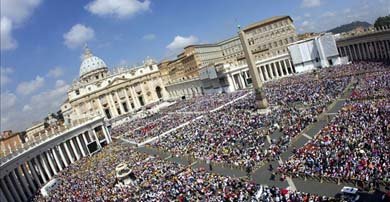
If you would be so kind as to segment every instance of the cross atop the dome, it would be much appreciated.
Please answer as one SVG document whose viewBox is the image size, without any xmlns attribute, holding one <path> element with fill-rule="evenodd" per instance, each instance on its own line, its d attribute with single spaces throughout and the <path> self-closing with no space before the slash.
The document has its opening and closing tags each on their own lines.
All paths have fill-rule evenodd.
<svg viewBox="0 0 390 202">
<path fill-rule="evenodd" d="M 91 51 L 88 47 L 87 43 L 85 43 L 84 48 L 84 54 L 83 55 L 84 59 L 86 59 L 93 56 L 92 52 Z"/>
</svg>

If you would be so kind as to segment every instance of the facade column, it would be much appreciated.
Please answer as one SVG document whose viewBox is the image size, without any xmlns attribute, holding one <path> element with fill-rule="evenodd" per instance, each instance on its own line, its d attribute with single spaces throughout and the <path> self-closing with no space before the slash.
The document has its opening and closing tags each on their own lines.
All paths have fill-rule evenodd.
<svg viewBox="0 0 390 202">
<path fill-rule="evenodd" d="M 123 107 L 119 96 L 117 91 L 114 92 L 117 99 L 118 100 L 119 108 L 121 112 L 121 114 L 126 114 L 127 112 L 126 113 Z"/>
<path fill-rule="evenodd" d="M 234 83 L 232 80 L 231 76 L 228 72 L 226 75 L 226 76 L 228 83 L 229 87 L 228 87 L 230 92 L 232 92 L 236 90 Z"/>
<path fill-rule="evenodd" d="M 104 117 L 105 115 L 103 108 L 103 107 L 99 98 L 99 97 L 94 100 L 96 100 L 95 103 L 96 101 L 100 112 Z"/>
<path fill-rule="evenodd" d="M 76 160 L 79 160 L 80 158 L 80 156 L 76 147 L 74 143 L 73 139 L 70 139 L 69 141 L 71 145 L 71 147 L 73 151 L 74 155 L 75 153 Z"/>
<path fill-rule="evenodd" d="M 66 142 L 66 140 L 63 144 L 65 148 L 65 150 L 71 163 L 74 163 L 75 160 L 74 159 Z"/>
<path fill-rule="evenodd" d="M 106 127 L 102 125 L 101 124 L 101 128 L 104 135 L 106 139 L 107 143 L 111 143 L 112 141 L 110 137 L 110 136 L 106 130 Z"/>
<path fill-rule="evenodd" d="M 108 94 L 109 98 L 110 103 L 111 102 L 115 116 L 119 116 L 119 112 L 118 112 L 113 98 L 112 93 L 110 93 Z"/>
<path fill-rule="evenodd" d="M 21 196 L 20 196 L 18 191 L 16 189 L 14 185 L 9 176 L 10 175 L 7 175 L 6 174 L 5 179 L 7 182 L 9 186 L 10 191 L 11 190 L 13 197 L 14 195 L 15 201 L 17 201 L 21 202 L 22 200 Z"/>
<path fill-rule="evenodd" d="M 68 167 L 69 164 L 68 163 L 64 153 L 60 145 L 57 145 L 57 148 L 60 154 L 60 155 L 65 167 Z"/>
<path fill-rule="evenodd" d="M 268 75 L 267 67 L 264 65 L 260 67 L 261 69 L 262 74 L 263 72 L 264 80 L 267 81 L 269 80 Z"/>
<path fill-rule="evenodd" d="M 269 63 L 265 65 L 265 71 L 268 79 L 266 80 L 272 80 L 273 78 L 271 72 L 272 71 L 270 65 L 270 63 Z"/>
<path fill-rule="evenodd" d="M 47 159 L 50 166 L 54 174 L 55 175 L 57 175 L 58 174 L 57 169 L 54 163 L 52 158 L 49 153 L 49 151 L 47 151 L 46 153 L 45 151 Z"/>
<path fill-rule="evenodd" d="M 256 70 L 258 71 L 258 74 L 260 78 L 259 78 L 263 83 L 265 80 L 263 74 L 261 70 L 261 66 L 257 67 L 256 66 Z"/>
<path fill-rule="evenodd" d="M 289 75 L 292 73 L 288 71 L 288 68 L 286 63 L 285 60 L 282 60 L 283 65 L 286 71 L 286 74 Z"/>
<path fill-rule="evenodd" d="M 76 136 L 76 140 L 82 155 L 84 158 L 86 155 L 86 154 L 84 150 L 84 148 L 80 140 L 80 137 L 78 136 Z"/>
<path fill-rule="evenodd" d="M 102 148 L 100 142 L 100 140 L 99 140 L 97 135 L 94 129 L 90 129 L 92 130 L 92 133 L 96 139 L 97 145 L 98 143 L 99 148 Z"/>
<path fill-rule="evenodd" d="M 45 170 L 47 174 L 49 179 L 48 180 L 52 179 L 52 175 L 50 171 L 50 168 L 47 161 L 46 160 L 44 156 L 44 154 L 42 154 L 37 157 L 41 159 L 42 166 L 43 164 L 44 170 Z"/>
<path fill-rule="evenodd" d="M 15 176 L 14 176 L 19 182 L 22 187 L 23 189 L 24 187 L 24 192 L 25 190 L 28 197 L 32 197 L 33 195 L 31 191 L 28 183 L 25 176 L 20 174 L 21 169 L 20 171 L 19 167 L 14 170 Z"/>
<path fill-rule="evenodd" d="M 271 63 L 272 72 L 274 77 L 274 78 L 278 78 L 279 77 L 276 70 L 276 66 L 275 63 Z"/>
<path fill-rule="evenodd" d="M 54 159 L 59 169 L 59 172 L 63 170 L 63 168 L 62 164 L 58 155 L 55 147 L 51 149 L 51 151 L 54 157 Z"/>
<path fill-rule="evenodd" d="M 37 190 L 37 188 L 34 183 L 32 179 L 30 174 L 28 172 L 26 168 L 26 165 L 24 164 L 22 164 L 21 167 L 23 173 L 26 178 L 28 183 L 31 187 L 33 192 L 35 193 Z"/>
<path fill-rule="evenodd" d="M 127 92 L 126 88 L 123 88 L 123 90 L 125 94 L 126 100 L 125 98 L 129 111 L 131 110 L 132 112 L 134 110 L 131 106 L 130 100 Z"/>
<path fill-rule="evenodd" d="M 29 167 L 30 172 L 31 172 L 35 182 L 36 182 L 38 187 L 37 188 L 41 187 L 42 185 L 40 181 L 39 177 L 35 168 L 32 162 L 31 161 L 27 161 L 27 163 Z"/>
<path fill-rule="evenodd" d="M 281 61 L 279 61 L 277 62 L 280 68 L 282 76 L 286 76 L 288 72 L 286 71 L 285 70 L 283 65 Z"/>
<path fill-rule="evenodd" d="M 41 177 L 43 181 L 43 184 L 45 184 L 49 181 L 48 180 L 45 175 L 43 171 L 43 169 L 38 160 L 37 161 L 37 157 L 36 157 L 33 159 L 35 164 L 37 167 Z"/>
<path fill-rule="evenodd" d="M 135 107 L 138 108 L 142 107 L 141 106 L 141 105 L 138 99 L 137 92 L 136 94 L 135 90 L 133 86 L 128 87 L 130 88 L 130 92 L 131 92 Z"/>
<path fill-rule="evenodd" d="M 83 132 L 82 135 L 84 142 L 86 146 L 87 149 L 87 145 L 89 142 L 87 140 L 86 135 L 85 137 L 85 132 Z"/>
<path fill-rule="evenodd" d="M 14 198 L 11 193 L 7 185 L 4 180 L 5 179 L 0 179 L 0 186 L 4 192 L 5 195 L 9 202 L 10 201 L 15 201 Z"/>
</svg>

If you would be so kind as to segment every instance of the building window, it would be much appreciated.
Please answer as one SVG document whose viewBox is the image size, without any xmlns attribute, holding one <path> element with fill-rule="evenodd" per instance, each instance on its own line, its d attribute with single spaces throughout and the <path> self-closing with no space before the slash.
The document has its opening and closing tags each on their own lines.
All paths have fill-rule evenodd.
<svg viewBox="0 0 390 202">
<path fill-rule="evenodd" d="M 80 91 L 79 90 L 75 90 L 76 95 L 79 95 L 80 93 Z"/>
</svg>

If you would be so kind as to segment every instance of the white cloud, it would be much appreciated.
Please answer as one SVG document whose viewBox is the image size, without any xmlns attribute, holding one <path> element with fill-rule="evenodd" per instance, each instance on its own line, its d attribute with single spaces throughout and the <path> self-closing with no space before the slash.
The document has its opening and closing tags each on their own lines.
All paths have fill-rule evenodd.
<svg viewBox="0 0 390 202">
<path fill-rule="evenodd" d="M 303 0 L 301 4 L 302 7 L 308 8 L 317 7 L 321 5 L 321 1 L 319 0 Z"/>
<path fill-rule="evenodd" d="M 0 29 L 1 43 L 0 47 L 1 51 L 8 50 L 12 50 L 16 48 L 17 46 L 17 41 L 13 38 L 12 33 L 13 25 L 11 20 L 6 17 L 1 17 L 0 24 Z"/>
<path fill-rule="evenodd" d="M 42 0 L 0 0 L 1 26 L 1 42 L 0 49 L 1 51 L 12 50 L 17 48 L 17 42 L 12 35 L 12 32 L 15 27 L 20 27 L 32 14 L 35 8 L 38 7 Z"/>
<path fill-rule="evenodd" d="M 327 11 L 329 12 L 326 12 L 321 16 L 326 17 L 332 17 L 336 16 L 335 12 Z"/>
<path fill-rule="evenodd" d="M 36 7 L 40 5 L 41 1 L 42 0 L 1 0 L 1 16 L 3 17 L 5 16 L 14 22 L 18 24 L 22 23 L 29 17 L 30 17 Z"/>
<path fill-rule="evenodd" d="M 9 75 L 13 73 L 13 69 L 8 67 L 0 67 L 0 80 L 1 86 L 2 86 L 12 81 L 11 80 L 11 79 Z"/>
<path fill-rule="evenodd" d="M 85 7 L 90 13 L 101 16 L 113 16 L 119 18 L 123 18 L 133 16 L 134 14 L 149 10 L 150 8 L 150 0 L 141 1 L 135 0 L 94 0 L 86 5 Z"/>
<path fill-rule="evenodd" d="M 170 44 L 168 44 L 166 48 L 170 50 L 171 51 L 175 51 L 183 48 L 189 45 L 190 45 L 194 44 L 198 42 L 198 38 L 192 35 L 187 37 L 182 37 L 184 36 L 177 35 L 174 39 Z"/>
<path fill-rule="evenodd" d="M 66 82 L 63 80 L 57 80 L 55 84 L 55 87 L 58 88 L 62 87 L 62 86 L 66 85 Z"/>
<path fill-rule="evenodd" d="M 76 24 L 68 32 L 63 35 L 64 39 L 64 44 L 69 48 L 73 49 L 78 47 L 93 39 L 95 35 L 94 30 L 91 28 L 81 24 Z"/>
<path fill-rule="evenodd" d="M 48 113 L 57 112 L 60 108 L 61 105 L 66 98 L 67 90 L 69 89 L 70 85 L 65 82 L 61 80 L 57 80 L 55 86 L 53 88 L 46 91 L 40 92 L 31 96 L 30 99 L 17 99 L 16 95 L 12 93 L 7 92 L 1 94 L 1 119 L 0 130 L 12 129 L 13 130 L 23 130 L 31 126 L 33 122 L 42 121 L 44 117 L 46 117 Z M 26 116 L 26 112 L 28 112 L 28 116 Z"/>
<path fill-rule="evenodd" d="M 62 81 L 57 81 L 54 89 L 48 90 L 32 96 L 29 104 L 35 112 L 41 114 L 41 116 L 45 116 L 47 113 L 51 112 L 55 112 L 59 110 L 60 109 L 60 105 L 63 103 L 66 98 L 67 90 L 68 90 L 70 86 L 64 82 Z"/>
<path fill-rule="evenodd" d="M 25 106 L 24 104 L 22 111 L 25 112 L 33 110 L 32 109 L 32 107 L 30 105 L 26 104 Z"/>
<path fill-rule="evenodd" d="M 0 104 L 0 108 L 2 112 L 5 111 L 7 111 L 7 109 L 13 107 L 15 104 L 17 99 L 16 95 L 10 92 L 3 92 L 5 93 L 1 93 L 0 99 L 1 103 Z"/>
<path fill-rule="evenodd" d="M 157 37 L 156 36 L 155 34 L 146 34 L 148 35 L 144 35 L 143 38 L 145 40 L 153 40 Z"/>
<path fill-rule="evenodd" d="M 38 76 L 33 80 L 29 81 L 20 83 L 17 87 L 17 92 L 20 94 L 24 95 L 28 95 L 34 92 L 40 88 L 44 85 L 45 79 L 42 77 Z"/>
<path fill-rule="evenodd" d="M 49 70 L 49 72 L 47 74 L 48 77 L 57 78 L 63 75 L 64 72 L 62 68 L 60 67 L 56 67 L 54 68 Z"/>
</svg>

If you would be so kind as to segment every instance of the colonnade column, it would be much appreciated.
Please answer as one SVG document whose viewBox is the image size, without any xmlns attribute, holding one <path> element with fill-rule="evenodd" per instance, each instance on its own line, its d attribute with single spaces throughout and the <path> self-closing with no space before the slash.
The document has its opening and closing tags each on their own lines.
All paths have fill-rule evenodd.
<svg viewBox="0 0 390 202">
<path fill-rule="evenodd" d="M 21 175 L 21 169 L 19 169 L 19 167 L 14 170 L 15 174 L 15 178 L 18 179 L 19 183 L 23 186 L 24 189 L 27 193 L 28 197 L 32 197 L 33 195 L 33 193 L 31 191 L 25 175 Z"/>
<path fill-rule="evenodd" d="M 57 169 L 53 161 L 52 157 L 51 157 L 49 152 L 50 150 L 46 152 L 45 152 L 47 159 L 52 170 L 54 174 L 55 175 L 57 175 L 58 174 Z"/>
<path fill-rule="evenodd" d="M 28 182 L 28 183 L 31 187 L 34 193 L 35 192 L 37 191 L 37 187 L 36 187 L 34 182 L 33 181 L 30 174 L 28 172 L 26 168 L 26 166 L 27 165 L 23 164 L 21 166 L 22 171 Z"/>
<path fill-rule="evenodd" d="M 59 169 L 59 171 L 62 171 L 63 169 L 63 167 L 59 157 L 56 150 L 56 147 L 55 147 L 51 149 L 51 151 L 53 155 L 57 165 Z"/>
<path fill-rule="evenodd" d="M 63 144 L 65 148 L 65 150 L 71 163 L 74 163 L 75 160 L 74 159 L 66 142 L 63 143 Z"/>
<path fill-rule="evenodd" d="M 9 188 L 11 192 L 14 197 L 12 198 L 16 199 L 14 200 L 20 202 L 22 201 L 20 197 L 20 196 L 16 190 L 15 186 L 14 185 L 9 176 L 10 175 L 6 175 L 5 178 L 6 181 L 9 186 Z"/>
<path fill-rule="evenodd" d="M 9 173 L 11 180 L 14 184 L 15 186 L 16 184 L 16 188 L 23 201 L 27 201 L 27 197 L 22 187 L 20 180 L 17 178 L 15 170 L 14 170 Z"/>
<path fill-rule="evenodd" d="M 47 184 L 45 183 L 49 181 L 48 180 L 45 175 L 43 171 L 43 169 L 40 164 L 38 160 L 36 159 L 38 158 L 33 158 L 34 163 L 36 166 L 39 172 L 44 184 Z"/>
<path fill-rule="evenodd" d="M 31 172 L 34 179 L 38 186 L 39 187 L 43 186 L 42 185 L 41 183 L 38 175 L 33 164 L 32 165 L 31 161 L 27 161 L 27 163 L 29 167 L 30 172 Z"/>
<path fill-rule="evenodd" d="M 5 179 L 0 179 L 0 186 L 4 192 L 5 196 L 6 197 L 8 201 L 14 201 L 14 197 L 12 196 L 11 192 L 8 187 L 4 180 Z"/>
<path fill-rule="evenodd" d="M 57 145 L 57 148 L 60 154 L 62 160 L 66 168 L 67 167 L 68 167 L 69 164 L 68 163 L 65 155 L 62 149 L 61 145 Z"/>
<path fill-rule="evenodd" d="M 40 155 L 36 158 L 40 158 L 41 160 L 41 164 L 42 162 L 45 171 L 48 176 L 49 180 L 48 178 L 49 181 L 52 177 L 52 173 L 51 175 L 50 169 L 48 163 L 45 158 L 44 155 L 45 154 L 42 154 Z"/>
<path fill-rule="evenodd" d="M 80 158 L 80 156 L 74 143 L 73 139 L 70 139 L 69 142 L 70 142 L 73 153 L 75 154 L 76 160 L 79 160 Z"/>
<path fill-rule="evenodd" d="M 5 195 L 5 191 L 3 191 L 3 190 L 0 185 L 0 201 L 8 202 L 8 201 Z"/>
</svg>

